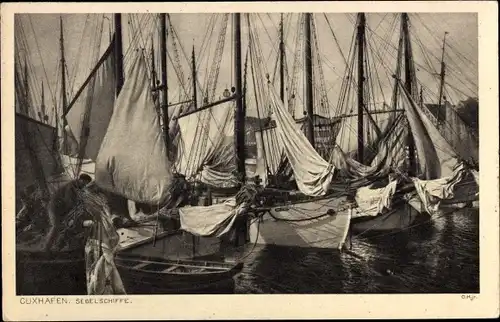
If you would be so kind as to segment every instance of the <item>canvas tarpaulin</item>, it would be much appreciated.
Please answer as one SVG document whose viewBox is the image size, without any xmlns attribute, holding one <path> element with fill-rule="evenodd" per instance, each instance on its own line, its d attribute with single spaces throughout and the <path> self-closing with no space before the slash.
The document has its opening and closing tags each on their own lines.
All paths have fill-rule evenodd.
<svg viewBox="0 0 500 322">
<path fill-rule="evenodd" d="M 455 198 L 455 187 L 462 181 L 466 174 L 466 169 L 462 163 L 455 168 L 453 173 L 449 176 L 431 180 L 423 180 L 416 178 L 412 178 L 416 190 L 426 212 L 430 214 L 438 214 L 440 205 L 443 200 L 447 200 L 449 201 Z"/>
<path fill-rule="evenodd" d="M 360 215 L 352 215 L 357 217 L 366 216 L 375 216 L 383 212 L 384 209 L 391 209 L 392 198 L 396 190 L 398 182 L 399 181 L 395 180 L 390 182 L 387 186 L 380 188 L 362 187 L 358 189 L 356 193 L 355 198 L 357 205 L 357 213 Z"/>
<path fill-rule="evenodd" d="M 151 204 L 163 204 L 169 196 L 172 183 L 172 174 L 171 165 L 167 158 L 166 148 L 158 116 L 153 101 L 145 62 L 143 57 L 139 55 L 134 55 L 128 76 L 116 101 L 106 135 L 103 140 L 95 165 L 95 179 L 98 185 L 108 191 L 133 201 Z"/>
<path fill-rule="evenodd" d="M 237 217 L 244 212 L 248 204 L 244 203 L 237 205 L 235 197 L 233 197 L 222 203 L 209 206 L 196 206 L 179 208 L 179 212 L 181 225 L 181 229 L 197 236 L 214 236 L 219 237 L 227 233 L 232 227 Z"/>
<path fill-rule="evenodd" d="M 68 135 L 73 137 L 79 146 L 77 154 L 79 158 L 96 160 L 100 147 L 109 125 L 113 111 L 115 96 L 115 79 L 113 53 L 112 50 L 114 44 L 112 42 L 109 48 L 101 59 L 103 59 L 102 63 L 92 76 L 84 89 L 74 102 L 66 115 L 69 131 Z"/>
</svg>

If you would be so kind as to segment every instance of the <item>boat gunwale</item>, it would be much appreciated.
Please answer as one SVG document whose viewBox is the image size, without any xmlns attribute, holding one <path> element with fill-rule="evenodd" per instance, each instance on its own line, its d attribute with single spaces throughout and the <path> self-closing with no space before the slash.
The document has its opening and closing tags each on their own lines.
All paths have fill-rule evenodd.
<svg viewBox="0 0 500 322">
<path fill-rule="evenodd" d="M 115 261 L 115 265 L 128 271 L 132 271 L 144 273 L 149 274 L 158 274 L 174 276 L 176 275 L 181 276 L 197 275 L 199 276 L 234 275 L 235 272 L 241 271 L 243 267 L 243 263 L 241 262 L 227 263 L 229 262 L 210 262 L 215 263 L 221 266 L 225 266 L 227 267 L 222 267 L 220 271 L 202 272 L 191 272 L 187 273 L 173 272 L 167 272 L 146 270 L 141 268 L 136 268 L 129 266 L 127 266 L 120 262 L 120 259 L 127 262 L 127 258 L 119 258 Z M 147 264 L 162 264 L 182 265 L 182 263 L 178 263 L 174 260 L 164 259 L 159 259 L 167 262 L 168 263 L 163 263 L 160 261 L 142 260 L 139 258 L 131 258 L 128 260 L 135 260 L 138 262 L 150 262 Z M 200 263 L 207 263 L 207 261 L 200 261 Z M 192 263 L 197 261 L 187 261 Z"/>
<path fill-rule="evenodd" d="M 122 265 L 115 263 L 116 266 L 127 270 L 137 272 L 154 275 L 158 275 L 181 276 L 185 277 L 186 276 L 219 276 L 217 275 L 231 277 L 233 271 L 238 271 L 235 267 L 224 270 L 219 271 L 199 272 L 173 272 L 175 271 L 170 272 L 156 271 L 147 270 L 139 268 L 135 268 L 128 266 Z"/>
<path fill-rule="evenodd" d="M 220 265 L 225 265 L 229 267 L 239 263 L 238 261 L 215 261 L 196 259 L 175 259 L 165 258 L 154 256 L 147 256 L 135 254 L 128 254 L 116 254 L 117 259 L 126 260 L 134 260 L 151 261 L 155 261 L 162 262 L 160 261 L 169 262 L 175 262 L 176 264 L 180 264 L 185 263 L 185 264 L 202 262 L 207 264 Z"/>
<path fill-rule="evenodd" d="M 148 256 L 131 253 L 132 254 L 126 253 L 117 253 L 115 256 L 121 259 L 137 260 L 154 261 L 167 261 L 179 263 L 184 262 L 186 263 L 203 262 L 208 264 L 221 265 L 221 264 L 230 266 L 239 262 L 237 261 L 223 261 L 209 260 L 195 259 L 197 258 L 185 259 L 181 258 L 175 259 L 161 257 L 155 256 Z"/>
</svg>

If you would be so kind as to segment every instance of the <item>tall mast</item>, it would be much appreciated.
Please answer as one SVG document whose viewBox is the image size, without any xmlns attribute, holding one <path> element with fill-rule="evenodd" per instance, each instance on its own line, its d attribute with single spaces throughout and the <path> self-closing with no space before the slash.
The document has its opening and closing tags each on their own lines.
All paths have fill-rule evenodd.
<svg viewBox="0 0 500 322">
<path fill-rule="evenodd" d="M 245 131 L 245 121 L 246 113 L 243 102 L 242 83 L 241 43 L 241 20 L 240 13 L 234 13 L 234 46 L 235 50 L 234 54 L 235 86 L 236 101 L 235 120 L 235 139 L 236 161 L 237 171 L 242 182 L 245 182 Z"/>
<path fill-rule="evenodd" d="M 305 20 L 305 32 L 306 36 L 305 41 L 305 60 L 306 89 L 306 108 L 307 116 L 306 114 L 307 126 L 307 136 L 309 141 L 314 148 L 315 144 L 314 134 L 313 115 L 313 95 L 312 72 L 312 61 L 311 38 L 311 13 L 306 13 Z"/>
<path fill-rule="evenodd" d="M 194 45 L 193 43 L 192 54 L 192 76 L 193 96 L 193 104 L 195 110 L 197 107 L 197 84 L 196 73 L 196 69 L 195 50 Z"/>
<path fill-rule="evenodd" d="M 439 98 L 438 109 L 438 113 L 442 112 L 441 111 L 444 87 L 445 75 L 445 68 L 446 68 L 444 60 L 445 52 L 446 36 L 449 32 L 445 32 L 444 34 L 442 50 L 441 64 L 440 79 Z"/>
<path fill-rule="evenodd" d="M 29 106 L 28 106 L 30 101 L 29 99 L 30 95 L 29 88 L 28 73 L 28 69 L 26 57 L 24 59 L 24 69 L 23 74 L 24 72 L 23 81 L 24 92 L 25 98 L 24 103 L 22 109 L 24 113 L 28 116 L 29 116 Z"/>
<path fill-rule="evenodd" d="M 420 105 L 422 109 L 424 105 L 423 100 L 423 86 L 421 86 L 420 89 L 419 97 L 420 99 Z"/>
<path fill-rule="evenodd" d="M 359 13 L 358 16 L 357 39 L 358 49 L 358 60 L 357 64 L 358 68 L 358 77 L 357 81 L 358 87 L 357 95 L 358 103 L 358 131 L 357 135 L 358 139 L 358 161 L 363 164 L 364 160 L 364 116 L 363 112 L 364 108 L 364 83 L 365 79 L 364 68 L 364 42 L 365 36 L 366 18 L 364 13 Z"/>
<path fill-rule="evenodd" d="M 160 30 L 161 66 L 161 89 L 162 93 L 161 98 L 162 120 L 164 127 L 164 134 L 167 153 L 167 158 L 169 155 L 169 144 L 169 126 L 168 103 L 168 97 L 167 74 L 167 41 L 166 14 L 161 12 L 160 16 L 161 32 Z"/>
<path fill-rule="evenodd" d="M 66 66 L 64 50 L 63 22 L 61 15 L 60 18 L 60 51 L 61 59 L 60 57 L 61 69 L 61 87 L 62 103 L 62 107 L 63 115 L 67 114 L 66 113 L 68 104 L 67 105 L 66 82 Z M 66 129 L 67 122 L 65 117 L 63 117 L 63 154 L 68 154 L 68 139 L 67 134 L 65 129 Z"/>
<path fill-rule="evenodd" d="M 116 96 L 118 96 L 123 86 L 124 81 L 123 64 L 123 54 L 122 37 L 122 33 L 121 14 L 114 14 L 115 38 L 115 61 L 116 83 Z"/>
<path fill-rule="evenodd" d="M 283 15 L 283 13 L 281 13 L 280 32 L 280 46 L 279 44 L 280 52 L 280 97 L 283 102 L 285 102 L 285 91 L 284 93 L 285 85 L 285 78 L 284 74 L 285 64 L 285 57 L 284 36 Z"/>
<path fill-rule="evenodd" d="M 151 49 L 151 59 L 152 77 L 152 88 L 154 88 L 158 85 L 156 83 L 157 79 L 156 68 L 155 62 L 154 45 L 154 40 L 152 36 Z"/>
<path fill-rule="evenodd" d="M 44 84 L 42 80 L 41 87 L 41 121 L 43 122 L 47 122 L 48 120 L 46 113 L 45 99 L 44 90 Z"/>
<path fill-rule="evenodd" d="M 417 94 L 413 92 L 414 85 L 413 82 L 414 74 L 413 61 L 410 38 L 409 35 L 409 29 L 408 22 L 409 18 L 407 13 L 402 13 L 402 24 L 403 34 L 405 53 L 404 59 L 405 65 L 405 87 L 412 98 Z M 414 139 L 410 131 L 407 136 L 406 141 L 408 147 L 409 165 L 409 174 L 413 176 L 416 170 L 415 155 L 415 144 Z"/>
<path fill-rule="evenodd" d="M 392 99 L 391 103 L 394 111 L 393 118 L 395 119 L 397 115 L 397 101 L 399 90 L 399 84 L 401 76 L 401 67 L 402 57 L 404 50 L 403 43 L 404 45 L 404 38 L 402 30 L 401 30 L 399 38 L 398 47 L 396 66 L 396 71 L 395 75 L 394 86 L 392 95 Z"/>
</svg>

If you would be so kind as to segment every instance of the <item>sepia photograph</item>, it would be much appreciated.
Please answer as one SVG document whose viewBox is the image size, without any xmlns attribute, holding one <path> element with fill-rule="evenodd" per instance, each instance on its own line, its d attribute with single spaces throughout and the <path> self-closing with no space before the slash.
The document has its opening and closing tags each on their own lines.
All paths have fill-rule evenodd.
<svg viewBox="0 0 500 322">
<path fill-rule="evenodd" d="M 480 295 L 479 101 L 485 102 L 479 91 L 479 16 L 477 12 L 407 11 L 322 12 L 269 11 L 94 13 L 14 13 L 12 106 L 14 110 L 15 214 L 15 296 L 48 296 L 157 295 L 194 294 L 456 294 Z"/>
</svg>

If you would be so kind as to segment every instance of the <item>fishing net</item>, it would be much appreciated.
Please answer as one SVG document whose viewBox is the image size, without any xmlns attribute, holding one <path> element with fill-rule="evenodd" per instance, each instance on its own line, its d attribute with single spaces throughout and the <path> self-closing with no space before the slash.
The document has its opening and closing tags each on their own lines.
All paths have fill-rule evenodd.
<svg viewBox="0 0 500 322">
<path fill-rule="evenodd" d="M 123 283 L 114 262 L 114 256 L 118 248 L 119 242 L 119 236 L 113 224 L 113 216 L 107 202 L 106 196 L 97 190 L 91 188 L 82 190 L 81 199 L 83 203 L 81 206 L 86 212 L 93 223 L 87 240 L 85 246 L 85 254 L 87 281 L 87 294 L 92 295 L 115 294 L 126 294 Z"/>
<path fill-rule="evenodd" d="M 37 186 L 29 186 L 23 190 L 20 197 L 22 205 L 21 209 L 16 215 L 16 242 L 27 246 L 39 244 L 46 233 L 48 221 L 47 212 L 47 207 L 50 197 L 45 191 Z"/>
</svg>

